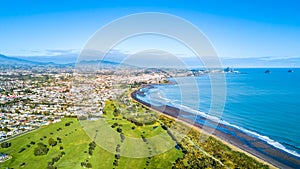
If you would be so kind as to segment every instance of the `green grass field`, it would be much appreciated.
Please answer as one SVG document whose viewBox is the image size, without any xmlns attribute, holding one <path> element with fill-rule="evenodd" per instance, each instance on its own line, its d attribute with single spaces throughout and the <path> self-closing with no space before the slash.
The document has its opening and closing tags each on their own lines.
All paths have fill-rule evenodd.
<svg viewBox="0 0 300 169">
<path fill-rule="evenodd" d="M 52 166 L 59 168 L 71 169 L 82 168 L 81 162 L 87 162 L 91 164 L 93 168 L 97 168 L 101 169 L 105 168 L 132 168 L 133 165 L 136 168 L 170 168 L 177 158 L 182 157 L 182 152 L 174 148 L 162 154 L 151 157 L 141 158 L 130 158 L 121 156 L 118 160 L 118 166 L 114 166 L 113 163 L 115 159 L 115 153 L 112 153 L 97 145 L 92 154 L 93 155 L 89 155 L 89 144 L 93 140 L 88 136 L 90 131 L 94 131 L 93 128 L 98 125 L 93 125 L 93 121 L 81 121 L 82 125 L 76 118 L 65 118 L 60 122 L 46 126 L 45 126 L 37 130 L 7 141 L 11 143 L 11 147 L 7 148 L 1 148 L 0 153 L 5 153 L 11 155 L 13 158 L 0 164 L 1 168 L 20 168 L 37 169 L 48 168 L 48 162 L 50 162 L 62 152 L 66 153 Z M 144 133 L 147 138 L 155 134 L 166 133 L 159 126 L 154 131 L 152 126 L 137 127 L 135 130 L 130 129 L 135 125 L 123 119 L 113 120 L 109 117 L 107 117 L 107 122 L 109 125 L 115 123 L 121 124 L 126 137 L 140 137 L 140 134 Z M 34 154 L 34 150 L 39 142 L 45 144 L 50 149 L 46 155 L 36 156 Z M 49 146 L 48 141 L 50 137 L 57 141 L 57 137 L 61 138 L 61 143 L 58 142 L 56 146 L 53 147 Z M 126 145 L 126 138 L 125 141 L 121 147 L 121 151 L 127 152 L 131 151 L 131 144 Z M 104 133 L 109 134 L 109 132 L 102 133 L 101 127 L 96 129 L 99 138 L 103 138 Z M 113 151 L 115 151 L 115 145 L 121 143 L 119 137 L 113 141 Z M 20 153 L 18 151 L 25 147 L 25 150 Z M 66 123 L 70 123 L 70 126 L 65 126 Z M 62 145 L 63 149 L 59 150 Z M 34 146 L 31 142 L 35 142 Z M 145 148 L 147 144 L 143 144 Z M 30 144 L 30 148 L 26 146 Z M 171 138 L 166 137 L 171 141 Z M 89 127 L 92 129 L 85 129 Z M 104 141 L 108 141 L 106 138 Z M 95 140 L 97 143 L 97 138 Z"/>
<path fill-rule="evenodd" d="M 83 120 L 79 121 L 75 118 L 65 118 L 60 122 L 41 127 L 42 128 L 7 141 L 12 145 L 8 148 L 1 148 L 0 153 L 9 154 L 12 158 L 0 164 L 0 168 L 48 169 L 58 168 L 69 169 L 91 168 L 98 169 L 122 169 L 126 168 L 130 169 L 134 168 L 139 169 L 155 169 L 159 168 L 166 169 L 174 167 L 175 168 L 268 168 L 270 167 L 257 161 L 241 152 L 231 150 L 229 147 L 213 137 L 209 137 L 204 141 L 199 141 L 200 133 L 180 122 L 175 124 L 175 120 L 165 116 L 159 115 L 140 104 L 131 102 L 128 109 L 122 102 L 116 101 L 108 101 L 105 106 L 103 118 L 96 120 Z M 42 143 L 49 149 L 46 155 L 35 156 L 35 149 Z M 49 138 L 58 143 L 54 146 L 50 146 Z"/>
<path fill-rule="evenodd" d="M 81 121 L 81 123 L 88 136 L 94 139 L 96 143 L 104 149 L 109 152 L 113 152 L 113 154 L 120 154 L 121 158 L 118 160 L 118 166 L 112 166 L 112 163 L 109 163 L 105 166 L 100 164 L 103 163 L 95 159 L 95 165 L 111 168 L 115 167 L 118 168 L 132 168 L 133 165 L 136 168 L 171 168 L 176 159 L 183 157 L 183 153 L 175 148 L 176 144 L 167 133 L 161 126 L 159 122 L 157 122 L 148 125 L 138 126 L 129 121 L 121 115 L 115 116 L 114 117 L 113 112 L 114 108 L 110 106 L 117 103 L 110 101 L 106 103 L 105 113 L 104 118 L 96 121 Z M 124 134 L 124 140 L 122 143 L 120 136 L 120 132 L 117 132 L 118 128 L 122 129 L 122 133 Z M 119 143 L 120 147 L 120 152 L 116 152 L 116 147 Z M 147 143 L 142 140 L 142 135 L 147 139 Z M 142 110 L 138 110 L 138 114 L 142 114 Z M 151 154 L 149 154 L 149 150 L 151 150 Z M 93 153 L 93 158 L 95 157 Z M 98 154 L 101 156 L 101 153 Z"/>
<path fill-rule="evenodd" d="M 76 118 L 64 118 L 61 122 L 45 126 L 37 130 L 18 137 L 10 141 L 12 147 L 6 148 L 1 148 L 0 151 L 2 153 L 6 153 L 11 155 L 12 159 L 3 163 L 0 163 L 1 168 L 20 168 L 21 164 L 26 163 L 21 168 L 47 168 L 49 162 L 55 157 L 61 154 L 62 150 L 66 154 L 53 166 L 57 166 L 59 168 L 81 168 L 79 161 L 83 161 L 89 156 L 83 152 L 87 149 L 89 141 L 91 142 L 90 138 L 85 134 Z M 47 155 L 35 156 L 34 154 L 34 150 L 39 142 L 45 144 L 49 149 Z M 49 146 L 48 141 L 49 138 L 57 139 L 57 137 L 61 138 L 62 142 L 53 147 Z M 70 126 L 66 126 L 64 125 L 69 122 L 72 122 Z M 25 150 L 19 153 L 20 148 L 25 148 Z M 35 145 L 31 144 L 31 142 L 35 142 Z M 64 147 L 60 150 L 60 146 Z"/>
</svg>

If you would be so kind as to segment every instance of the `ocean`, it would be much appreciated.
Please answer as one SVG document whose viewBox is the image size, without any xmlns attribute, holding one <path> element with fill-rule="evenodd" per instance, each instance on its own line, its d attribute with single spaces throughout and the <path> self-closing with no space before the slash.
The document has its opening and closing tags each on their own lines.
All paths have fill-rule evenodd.
<svg viewBox="0 0 300 169">
<path fill-rule="evenodd" d="M 281 68 L 271 68 L 269 73 L 265 73 L 266 69 L 256 68 L 250 69 L 236 69 L 241 73 L 229 73 L 225 74 L 226 84 L 226 99 L 223 113 L 216 118 L 222 123 L 241 130 L 249 135 L 262 140 L 275 147 L 295 156 L 300 157 L 300 69 L 291 69 L 295 72 L 288 72 L 289 69 Z M 205 74 L 196 77 L 183 77 L 171 78 L 170 80 L 180 82 L 180 85 L 176 84 L 165 84 L 153 85 L 153 88 L 143 88 L 145 95 L 138 98 L 154 105 L 160 105 L 167 104 L 174 107 L 190 109 L 204 116 L 209 117 L 209 112 L 211 105 L 211 87 L 209 75 Z M 191 78 L 195 80 L 197 87 L 191 87 Z"/>
</svg>

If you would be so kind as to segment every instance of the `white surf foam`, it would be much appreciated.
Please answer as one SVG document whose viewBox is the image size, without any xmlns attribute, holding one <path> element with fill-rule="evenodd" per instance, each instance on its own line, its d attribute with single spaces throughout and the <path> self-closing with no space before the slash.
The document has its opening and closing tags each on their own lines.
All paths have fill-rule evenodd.
<svg viewBox="0 0 300 169">
<path fill-rule="evenodd" d="M 164 97 L 159 93 L 157 94 L 157 98 L 155 98 L 155 101 L 157 101 L 157 99 L 162 99 L 160 100 L 167 104 L 168 104 L 171 106 L 176 107 L 180 109 L 184 110 L 188 112 L 193 113 L 196 115 L 199 115 L 212 121 L 217 123 L 221 123 L 225 125 L 230 126 L 244 132 L 245 133 L 249 135 L 264 141 L 273 146 L 295 156 L 300 157 L 300 154 L 293 150 L 290 150 L 280 143 L 274 140 L 273 140 L 267 136 L 262 135 L 258 133 L 244 128 L 230 123 L 217 117 L 209 115 L 204 112 L 199 111 L 191 108 L 187 106 L 180 104 L 178 100 L 173 101 L 169 99 Z M 148 97 L 147 102 L 151 102 Z"/>
</svg>

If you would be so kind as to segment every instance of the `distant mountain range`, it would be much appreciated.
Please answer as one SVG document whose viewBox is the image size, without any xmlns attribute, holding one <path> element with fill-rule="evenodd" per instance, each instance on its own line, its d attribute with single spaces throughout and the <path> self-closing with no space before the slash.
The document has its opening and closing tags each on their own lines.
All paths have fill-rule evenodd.
<svg viewBox="0 0 300 169">
<path fill-rule="evenodd" d="M 74 66 L 76 62 L 76 58 L 75 57 L 71 60 L 70 58 L 68 61 L 69 62 L 64 61 L 63 62 L 64 58 L 57 58 L 55 57 L 51 58 L 51 56 L 44 57 L 40 56 L 42 57 L 11 57 L 0 54 L 0 65 L 26 65 L 30 66 L 41 65 L 61 66 L 66 65 L 72 65 Z M 114 62 L 110 61 L 100 60 L 84 60 L 76 64 L 81 65 L 93 65 L 98 64 L 96 65 L 107 66 L 111 67 L 114 66 L 119 65 L 119 63 Z M 50 59 L 54 61 L 53 62 L 49 62 Z"/>
<path fill-rule="evenodd" d="M 68 54 L 64 55 L 50 56 L 13 56 L 13 57 L 25 60 L 36 62 L 46 63 L 53 62 L 56 64 L 72 64 L 76 63 L 77 59 L 77 55 L 73 54 Z"/>
<path fill-rule="evenodd" d="M 56 63 L 52 62 L 39 62 L 27 60 L 19 58 L 5 56 L 5 55 L 0 54 L 0 64 L 5 65 L 53 65 Z"/>
<path fill-rule="evenodd" d="M 248 68 L 256 68 L 263 67 L 261 68 L 272 67 L 300 67 L 300 58 L 296 57 L 295 58 L 273 57 L 260 57 L 256 58 L 249 57 L 247 58 L 220 58 L 222 63 L 223 67 Z M 27 57 L 23 56 L 13 57 L 0 54 L 0 65 L 58 65 L 73 65 L 77 64 L 77 55 L 47 56 L 33 56 Z M 115 56 L 110 60 L 83 60 L 79 63 L 84 65 L 95 64 L 101 64 L 101 66 L 116 66 L 120 64 L 119 61 L 122 61 L 122 58 Z M 186 57 L 182 59 L 186 62 L 185 63 L 193 68 L 198 68 L 203 66 L 200 60 L 196 61 L 193 57 L 189 58 L 190 57 Z M 131 66 L 130 62 L 123 65 Z M 125 55 L 121 57 L 126 57 Z"/>
</svg>

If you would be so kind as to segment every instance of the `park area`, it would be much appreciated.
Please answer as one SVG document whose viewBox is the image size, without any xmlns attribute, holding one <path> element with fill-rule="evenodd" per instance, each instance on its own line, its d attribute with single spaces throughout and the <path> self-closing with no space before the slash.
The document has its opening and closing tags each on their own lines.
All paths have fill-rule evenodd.
<svg viewBox="0 0 300 169">
<path fill-rule="evenodd" d="M 81 119 L 73 118 L 64 118 L 59 122 L 44 126 L 36 130 L 1 143 L 0 153 L 4 159 L 0 164 L 0 168 L 16 169 L 18 168 L 61 169 L 59 168 L 70 169 L 93 168 L 99 169 L 106 168 L 143 168 L 151 169 L 158 168 L 237 168 L 269 168 L 269 166 L 260 162 L 253 158 L 239 151 L 234 150 L 219 140 L 214 137 L 206 135 L 187 125 L 170 117 L 154 111 L 139 103 L 130 101 L 126 103 L 110 100 L 106 102 L 102 117 Z M 205 136 L 205 141 L 199 140 L 200 135 Z"/>
</svg>

